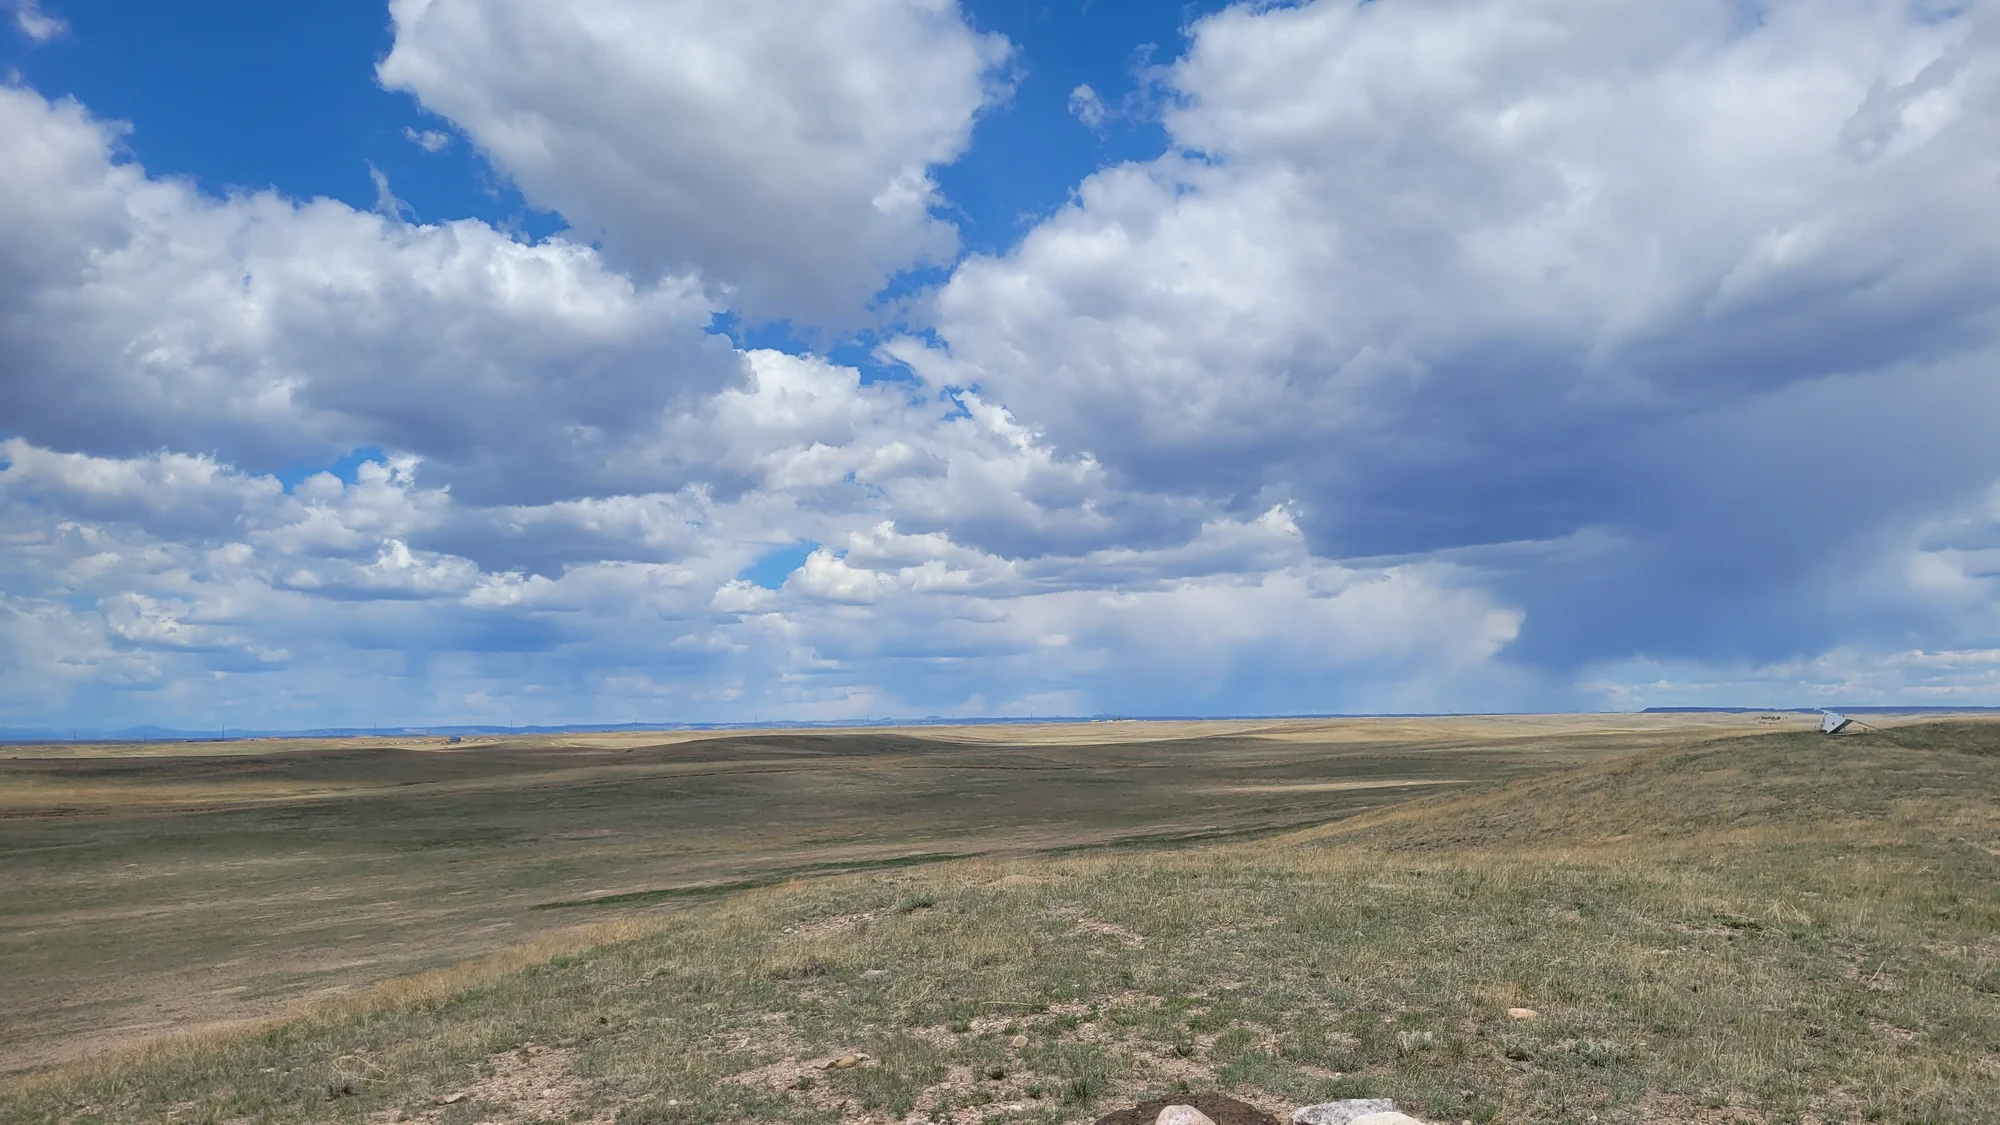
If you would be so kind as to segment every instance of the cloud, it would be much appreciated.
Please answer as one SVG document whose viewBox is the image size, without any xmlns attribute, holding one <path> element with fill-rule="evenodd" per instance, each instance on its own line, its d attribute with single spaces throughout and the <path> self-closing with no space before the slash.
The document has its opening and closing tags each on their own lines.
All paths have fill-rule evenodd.
<svg viewBox="0 0 2000 1125">
<path fill-rule="evenodd" d="M 451 144 L 451 137 L 443 132 L 428 129 L 420 131 L 406 125 L 402 131 L 404 137 L 428 153 L 436 154 Z"/>
<path fill-rule="evenodd" d="M 940 200 L 930 171 L 964 152 L 977 114 L 1005 94 L 999 73 L 1011 50 L 1004 37 L 972 31 L 954 0 L 838 0 L 808 5 L 721 0 L 663 5 L 634 0 L 597 0 L 560 6 L 451 0 L 395 0 L 395 45 L 378 69 L 383 84 L 415 94 L 429 110 L 452 120 L 537 205 L 563 214 L 585 239 L 600 239 L 611 261 L 643 278 L 692 271 L 727 290 L 729 304 L 754 318 L 793 318 L 815 324 L 851 323 L 893 273 L 910 265 L 948 263 L 957 251 L 954 227 L 931 213 Z"/>
<path fill-rule="evenodd" d="M 0 716 L 45 722 L 98 714 L 197 724 L 225 712 L 289 726 L 366 720 L 357 707 L 424 721 L 829 718 L 871 714 L 1418 710 L 1840 699 L 1992 701 L 2000 538 L 1996 288 L 2000 73 L 1981 9 L 1926 17 L 1858 0 L 1744 13 L 1734 3 L 1243 5 L 1202 20 L 1160 79 L 1166 151 L 1099 171 L 1006 253 L 970 257 L 914 304 L 926 331 L 882 344 L 874 379 L 823 356 L 734 347 L 710 325 L 729 310 L 837 330 L 901 267 L 955 254 L 929 176 L 963 150 L 1008 53 L 946 1 L 786 9 L 594 2 L 565 9 L 400 0 L 382 79 L 444 116 L 577 233 L 528 243 L 474 221 L 415 224 L 380 177 L 383 214 L 265 192 L 214 198 L 123 157 L 127 129 L 15 85 L 0 92 L 0 583 Z M 781 580 L 744 581 L 757 562 L 815 544 Z"/>
<path fill-rule="evenodd" d="M 741 361 L 725 341 L 704 331 L 714 311 L 695 280 L 671 277 L 643 287 L 604 267 L 594 250 L 559 238 L 528 245 L 471 220 L 416 227 L 327 200 L 293 201 L 268 192 L 211 200 L 184 182 L 149 178 L 141 166 L 112 160 L 119 128 L 94 121 L 75 103 L 50 103 L 29 89 L 0 88 L 0 196 L 8 208 L 0 223 L 0 337 L 14 366 L 0 386 L 0 410 L 13 432 L 56 448 L 119 456 L 163 447 L 217 450 L 232 464 L 263 470 L 374 444 L 422 455 L 435 476 L 471 494 L 543 499 L 659 484 L 663 418 L 737 377 Z"/>
<path fill-rule="evenodd" d="M 1155 552 L 1116 546 L 1071 556 L 1008 557 L 965 545 L 945 531 L 903 531 L 886 503 L 869 512 L 806 504 L 808 495 L 753 492 L 725 504 L 707 496 L 635 496 L 534 508 L 478 509 L 424 484 L 416 461 L 365 462 L 352 483 L 321 474 L 284 493 L 274 480 L 174 454 L 109 459 L 51 452 L 13 438 L 0 474 L 0 533 L 10 548 L 0 566 L 0 664 L 15 673 L 0 692 L 0 714 L 24 719 L 139 704 L 149 716 L 195 723 L 219 712 L 299 724 L 360 721 L 353 704 L 357 660 L 373 679 L 370 701 L 434 720 L 494 719 L 487 692 L 504 678 L 516 689 L 516 715 L 559 721 L 618 719 L 644 707 L 689 717 L 734 718 L 738 704 L 769 716 L 838 717 L 899 707 L 924 714 L 973 704 L 1023 712 L 1055 703 L 1118 710 L 1324 709 L 1369 699 L 1432 707 L 1448 696 L 1496 695 L 1507 674 L 1493 663 L 1518 630 L 1519 615 L 1442 567 L 1343 568 L 1312 559 L 1291 520 L 1275 512 L 1246 524 L 1211 520 L 1191 542 Z M 483 565 L 467 555 L 417 545 L 441 527 L 502 523 L 542 538 L 594 523 L 591 556 L 539 573 Z M 774 591 L 749 587 L 734 576 L 771 544 L 807 525 L 830 540 Z"/>
<path fill-rule="evenodd" d="M 371 162 L 368 166 L 369 174 L 376 193 L 375 212 L 395 221 L 402 221 L 406 214 L 413 214 L 413 209 L 407 203 L 395 196 L 386 175 Z"/>
<path fill-rule="evenodd" d="M 1095 131 L 1101 128 L 1107 117 L 1107 110 L 1102 100 L 1093 88 L 1087 84 L 1080 84 L 1071 91 L 1068 101 L 1068 107 L 1071 114 L 1087 127 Z"/>
<path fill-rule="evenodd" d="M 733 348 L 706 330 L 713 310 L 692 278 L 637 286 L 567 239 L 522 244 L 474 221 L 428 225 L 265 193 L 214 199 L 110 155 L 122 129 L 18 87 L 0 91 L 0 121 L 16 158 L 0 161 L 0 337 L 18 364 L 0 394 L 13 435 L 0 444 L 1 714 L 23 718 L 114 714 L 199 724 L 222 712 L 296 726 L 360 720 L 355 701 L 414 717 L 487 720 L 509 698 L 518 717 L 579 720 L 632 715 L 835 717 L 877 711 L 1108 705 L 1231 708 L 1245 683 L 1272 706 L 1323 707 L 1333 680 L 1485 683 L 1518 622 L 1514 612 L 1444 567 L 1342 568 L 1311 559 L 1295 521 L 1278 508 L 1240 520 L 1199 499 L 1120 487 L 1091 455 L 1058 453 L 1008 409 L 975 390 L 918 376 L 864 383 L 856 369 L 813 356 Z M 774 549 L 804 540 L 827 545 L 775 590 L 748 589 L 737 576 Z M 272 470 L 370 445 L 387 449 L 341 477 L 323 471 L 282 486 Z M 1209 634 L 1203 660 L 1160 663 L 1164 625 L 1138 626 L 1134 604 L 1150 619 Z M 1290 631 L 1284 668 L 1265 668 L 1279 625 Z M 1127 682 L 1130 667 L 1155 665 L 1142 691 Z"/>
<path fill-rule="evenodd" d="M 1166 153 L 1099 171 L 1007 253 L 968 258 L 937 296 L 932 342 L 900 351 L 912 366 L 1000 401 L 1062 453 L 1088 453 L 1121 488 L 1200 497 L 1235 512 L 1287 501 L 1317 552 L 1336 558 L 1410 557 L 1592 539 L 1601 549 L 1542 570 L 1494 560 L 1487 581 L 1528 612 L 1516 653 L 1559 671 L 1633 651 L 1777 657 L 1819 631 L 1882 629 L 1824 600 L 1887 522 L 1950 505 L 2000 475 L 2000 463 L 1962 420 L 1990 416 L 2000 231 L 1989 219 L 1990 185 L 1999 173 L 2000 66 L 1982 9 L 1927 16 L 1890 4 L 1775 5 L 1748 23 L 1735 3 L 1595 5 L 1587 14 L 1540 0 L 1473 3 L 1239 5 L 1195 23 L 1186 53 L 1165 70 Z"/>
<path fill-rule="evenodd" d="M 7 6 L 12 9 L 15 25 L 20 32 L 35 43 L 44 43 L 60 37 L 68 32 L 68 24 L 61 18 L 49 15 L 41 9 L 39 0 L 11 0 Z"/>
<path fill-rule="evenodd" d="M 1845 646 L 1822 653 L 1759 665 L 1729 664 L 1638 659 L 1597 667 L 1579 687 L 1609 709 L 1633 710 L 1645 707 L 1712 706 L 1717 699 L 1737 700 L 1738 705 L 1784 708 L 1878 706 L 1986 706 L 2000 694 L 2000 649 L 1872 651 Z"/>
</svg>

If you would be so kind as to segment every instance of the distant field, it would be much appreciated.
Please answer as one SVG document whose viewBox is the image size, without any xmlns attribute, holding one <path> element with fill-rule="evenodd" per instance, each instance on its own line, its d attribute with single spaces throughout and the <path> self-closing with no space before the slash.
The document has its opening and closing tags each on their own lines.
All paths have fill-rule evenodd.
<svg viewBox="0 0 2000 1125">
<path fill-rule="evenodd" d="M 263 1016 L 289 1003 L 456 961 L 556 930 L 701 900 L 697 891 L 884 864 L 1220 838 L 1320 823 L 1437 788 L 1488 782 L 1689 738 L 1769 726 L 1751 717 L 1605 716 L 1209 723 L 1109 723 L 758 734 L 614 734 L 448 743 L 353 740 L 5 747 L 0 762 L 0 1071 L 38 1067 L 168 1032 Z"/>
<path fill-rule="evenodd" d="M 987 731 L 729 736 L 645 749 L 611 741 L 384 757 L 362 769 L 348 748 L 160 764 L 162 785 L 208 785 L 235 795 L 145 813 L 8 816 L 5 976 L 18 1069 L 0 1084 L 0 1118 L 9 1122 L 586 1122 L 625 1125 L 763 1122 L 1059 1125 L 1177 1089 L 1220 1089 L 1275 1111 L 1335 1096 L 1388 1096 L 1434 1120 L 1491 1123 L 1992 1123 L 2000 1083 L 2000 723 L 1925 721 L 1828 739 L 1784 723 L 1671 717 L 1234 725 L 1178 730 L 1067 728 L 1008 744 Z M 334 986 L 347 988 L 276 1019 L 50 1068 L 47 1020 L 98 1047 L 262 1010 Z M 11 776 L 89 808 L 103 788 L 136 784 L 105 760 L 9 762 Z M 353 984 L 484 950 L 491 956 L 357 990 Z M 353 784 L 359 791 L 280 799 L 270 789 Z M 148 1016 L 132 988 L 182 1004 Z"/>
</svg>

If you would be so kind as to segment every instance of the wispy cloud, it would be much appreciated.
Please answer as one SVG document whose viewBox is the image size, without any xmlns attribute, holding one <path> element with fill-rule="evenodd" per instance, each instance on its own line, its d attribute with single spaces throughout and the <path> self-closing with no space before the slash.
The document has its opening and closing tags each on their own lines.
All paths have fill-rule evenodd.
<svg viewBox="0 0 2000 1125">
<path fill-rule="evenodd" d="M 436 130 L 417 130 L 406 125 L 402 131 L 404 137 L 411 142 L 429 153 L 438 153 L 451 144 L 451 138 L 449 134 Z"/>
<path fill-rule="evenodd" d="M 1089 84 L 1080 84 L 1071 91 L 1068 102 L 1069 112 L 1087 127 L 1093 130 L 1100 130 L 1107 116 L 1107 108 L 1098 93 Z"/>
<path fill-rule="evenodd" d="M 400 220 L 409 215 L 414 215 L 414 209 L 394 194 L 386 174 L 371 162 L 367 166 L 376 191 L 375 211 L 390 218 Z"/>
<path fill-rule="evenodd" d="M 27 37 L 37 43 L 47 42 L 63 35 L 68 31 L 68 23 L 62 19 L 42 12 L 39 0 L 9 0 L 8 6 L 12 8 L 15 25 Z"/>
</svg>

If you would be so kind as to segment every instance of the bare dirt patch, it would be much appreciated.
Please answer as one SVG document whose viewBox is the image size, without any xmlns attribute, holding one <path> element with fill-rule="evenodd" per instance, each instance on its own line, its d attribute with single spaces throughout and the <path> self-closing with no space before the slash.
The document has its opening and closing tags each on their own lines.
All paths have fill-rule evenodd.
<svg viewBox="0 0 2000 1125">
<path fill-rule="evenodd" d="M 462 1121 L 472 1114 L 479 1121 L 563 1121 L 586 1125 L 614 1125 L 616 1108 L 591 1109 L 591 1084 L 571 1072 L 572 1052 L 559 1048 L 526 1045 L 520 1049 L 491 1056 L 481 1065 L 482 1077 L 433 1098 L 429 1106 L 411 1114 L 400 1108 L 378 1112 L 368 1119 L 374 1123 L 409 1122 L 434 1125 L 451 1117 Z"/>
<path fill-rule="evenodd" d="M 1272 1114 L 1240 1100 L 1213 1093 L 1198 1093 L 1143 1102 L 1136 1106 L 1110 1113 L 1096 1119 L 1094 1125 L 1151 1125 L 1168 1105 L 1190 1105 L 1203 1113 L 1218 1125 L 1278 1125 L 1278 1118 Z"/>
</svg>

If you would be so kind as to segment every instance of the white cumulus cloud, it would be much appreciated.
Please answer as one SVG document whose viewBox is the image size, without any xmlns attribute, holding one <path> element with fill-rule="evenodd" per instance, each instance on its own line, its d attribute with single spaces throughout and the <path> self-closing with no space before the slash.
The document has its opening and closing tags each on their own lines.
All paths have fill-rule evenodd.
<svg viewBox="0 0 2000 1125">
<path fill-rule="evenodd" d="M 393 0 L 396 43 L 378 70 L 385 85 L 414 93 L 428 109 L 450 119 L 539 205 L 562 214 L 587 238 L 601 238 L 611 260 L 644 276 L 691 270 L 728 289 L 730 304 L 756 318 L 792 317 L 816 323 L 851 321 L 892 273 L 911 264 L 948 262 L 956 255 L 956 230 L 931 212 L 939 199 L 930 169 L 951 162 L 966 148 L 977 114 L 1003 94 L 1000 71 L 1011 50 L 1004 37 L 973 31 L 954 0 L 834 0 L 804 5 L 765 0 L 705 0 L 664 5 L 637 0 L 588 0 L 560 5 L 474 0 Z"/>
<path fill-rule="evenodd" d="M 415 94 L 573 232 L 530 242 L 472 220 L 414 223 L 382 177 L 378 211 L 266 192 L 214 197 L 124 155 L 144 138 L 16 83 L 0 99 L 0 722 L 110 715 L 200 725 L 225 712 L 299 727 L 392 715 L 417 721 L 834 718 L 868 714 L 1392 710 L 1773 700 L 1996 701 L 2000 309 L 2000 70 L 1984 7 L 1923 10 L 1859 0 L 1773 4 L 1519 1 L 1241 4 L 1193 24 L 1184 54 L 1157 73 L 1167 150 L 1099 171 L 1005 251 L 958 261 L 933 174 L 964 152 L 979 114 L 1002 98 L 1011 49 L 948 0 L 771 4 L 397 0 L 382 82 Z M 924 331 L 882 345 L 874 378 L 820 355 L 732 347 L 715 316 L 782 317 L 838 335 L 901 268 L 952 263 L 948 282 L 913 301 Z M 1095 128 L 1112 112 L 1081 86 L 1072 111 Z M 409 129 L 410 142 L 436 152 L 453 134 Z"/>
<path fill-rule="evenodd" d="M 1195 23 L 1185 53 L 1164 71 L 1165 153 L 1101 170 L 1007 252 L 967 259 L 937 296 L 935 336 L 899 351 L 917 369 L 982 390 L 1065 452 L 1087 452 L 1115 479 L 1240 508 L 1290 502 L 1315 548 L 1332 557 L 1408 556 L 1590 538 L 1607 548 L 1563 571 L 1497 565 L 1492 579 L 1529 610 L 1520 645 L 1555 666 L 1621 652 L 1799 644 L 1818 616 L 1863 627 L 1837 605 L 1797 596 L 1888 521 L 1946 506 L 2000 474 L 2000 460 L 1963 419 L 1989 416 L 2000 304 L 2000 230 L 1990 205 L 2000 163 L 2000 60 L 1987 6 L 1941 10 L 1859 0 L 1771 5 L 1606 3 L 1581 8 L 1552 1 L 1322 3 L 1235 6 Z"/>
</svg>

